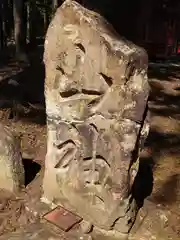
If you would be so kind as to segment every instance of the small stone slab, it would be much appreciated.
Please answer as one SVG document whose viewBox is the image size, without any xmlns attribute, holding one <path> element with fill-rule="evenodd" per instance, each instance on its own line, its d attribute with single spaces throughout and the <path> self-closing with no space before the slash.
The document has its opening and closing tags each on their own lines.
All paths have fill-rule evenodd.
<svg viewBox="0 0 180 240">
<path fill-rule="evenodd" d="M 43 218 L 55 225 L 61 229 L 66 232 L 70 230 L 74 225 L 79 223 L 83 220 L 82 219 L 80 216 L 76 215 L 73 213 L 67 210 L 60 206 L 57 207 L 43 216 Z"/>
</svg>

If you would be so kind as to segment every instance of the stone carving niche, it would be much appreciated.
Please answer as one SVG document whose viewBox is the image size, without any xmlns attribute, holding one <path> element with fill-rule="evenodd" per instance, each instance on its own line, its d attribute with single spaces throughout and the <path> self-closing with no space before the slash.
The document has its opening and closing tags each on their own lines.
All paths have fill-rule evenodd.
<svg viewBox="0 0 180 240">
<path fill-rule="evenodd" d="M 139 153 L 150 129 L 147 119 L 147 104 L 149 89 L 147 75 L 148 58 L 144 50 L 119 36 L 108 22 L 98 14 L 84 8 L 75 1 L 65 1 L 57 11 L 49 26 L 45 42 L 44 60 L 46 71 L 45 91 L 48 135 L 47 144 L 46 166 L 43 185 L 43 198 L 55 204 L 60 204 L 82 216 L 87 221 L 99 228 L 107 231 L 114 230 L 126 234 L 134 222 L 137 212 L 137 207 L 131 191 L 134 180 L 138 170 Z"/>
</svg>

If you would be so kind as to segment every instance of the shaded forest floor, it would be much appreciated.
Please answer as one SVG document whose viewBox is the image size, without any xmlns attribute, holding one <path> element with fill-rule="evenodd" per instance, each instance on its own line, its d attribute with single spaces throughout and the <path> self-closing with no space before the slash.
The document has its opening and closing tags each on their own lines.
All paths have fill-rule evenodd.
<svg viewBox="0 0 180 240">
<path fill-rule="evenodd" d="M 176 67 L 161 67 L 151 68 L 149 74 L 151 89 L 151 97 L 149 106 L 151 113 L 151 130 L 141 157 L 140 172 L 140 191 L 146 196 L 150 195 L 145 202 L 145 207 L 140 211 L 138 219 L 132 231 L 131 239 L 145 240 L 156 239 L 180 239 L 180 68 Z M 23 160 L 26 173 L 26 187 L 23 192 L 18 196 L 10 196 L 3 191 L 0 191 L 0 239 L 11 239 L 8 235 L 1 236 L 1 235 L 29 225 L 39 219 L 38 212 L 39 211 L 37 203 L 41 195 L 41 187 L 46 149 L 46 136 L 45 113 L 43 93 L 44 75 L 44 68 L 40 58 L 35 60 L 31 67 L 27 66 L 20 66 L 13 61 L 0 65 L 0 115 L 1 121 L 10 127 L 17 135 L 21 136 Z M 62 239 L 69 239 L 67 235 L 57 231 L 58 236 Z M 18 111 L 18 118 L 14 122 L 14 112 Z M 18 82 L 17 87 L 11 84 L 12 80 Z M 13 239 L 26 239 L 20 236 Z M 48 238 L 48 233 L 41 233 L 46 235 L 44 239 Z M 41 239 L 40 235 L 37 239 Z"/>
<path fill-rule="evenodd" d="M 167 239 L 180 239 L 180 67 L 169 64 L 156 65 L 149 69 L 149 81 L 151 88 L 149 107 L 151 114 L 151 118 L 150 123 L 151 127 L 149 136 L 146 142 L 144 150 L 142 153 L 140 169 L 142 173 L 140 186 L 141 190 L 145 196 L 150 195 L 145 202 L 145 208 L 140 211 L 140 224 L 138 220 L 135 229 L 134 239 L 156 239 L 160 240 Z M 148 182 L 147 176 L 149 176 L 149 180 Z M 153 182 L 152 179 L 152 174 L 153 172 Z"/>
</svg>

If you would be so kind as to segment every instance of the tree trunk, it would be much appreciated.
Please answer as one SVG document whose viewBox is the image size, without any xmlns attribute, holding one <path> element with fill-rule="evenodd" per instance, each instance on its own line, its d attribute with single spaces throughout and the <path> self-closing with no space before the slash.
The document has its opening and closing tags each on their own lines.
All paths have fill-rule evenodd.
<svg viewBox="0 0 180 240">
<path fill-rule="evenodd" d="M 6 6 L 7 10 L 6 8 L 6 30 L 7 36 L 10 40 L 13 36 L 12 35 L 14 27 L 12 26 L 14 26 L 13 11 L 13 0 L 5 0 L 7 5 Z"/>
<path fill-rule="evenodd" d="M 53 10 L 54 12 L 57 8 L 59 4 L 59 1 L 57 0 L 53 0 Z"/>
<path fill-rule="evenodd" d="M 4 48 L 8 47 L 7 46 L 7 39 L 8 35 L 7 28 L 7 22 L 8 18 L 7 20 L 8 16 L 7 14 L 8 10 L 8 2 L 5 0 L 3 1 L 2 2 L 2 24 L 4 35 Z"/>
<path fill-rule="evenodd" d="M 0 3 L 0 34 L 1 48 L 3 48 L 4 49 L 7 45 L 7 22 L 8 14 L 7 16 L 8 8 L 8 2 L 6 0 L 2 0 Z"/>
<path fill-rule="evenodd" d="M 36 45 L 36 23 L 37 25 L 36 18 L 36 2 L 35 0 L 33 1 L 29 1 L 28 7 L 29 21 L 29 27 L 28 31 L 29 35 L 29 41 L 31 49 L 35 47 Z"/>
<path fill-rule="evenodd" d="M 26 26 L 25 28 L 26 23 L 24 21 L 24 12 L 25 14 L 24 4 L 23 0 L 14 0 L 14 4 L 13 8 L 14 12 L 14 35 L 16 47 L 16 55 L 18 59 L 19 60 L 26 61 L 27 59 L 27 57 L 25 53 L 26 39 Z"/>
<path fill-rule="evenodd" d="M 2 3 L 0 3 L 0 50 L 2 50 L 4 45 L 4 39 L 3 26 L 2 11 Z"/>
<path fill-rule="evenodd" d="M 65 1 L 63 0 L 53 0 L 52 4 L 53 6 L 53 10 L 57 11 L 55 10 Z"/>
<path fill-rule="evenodd" d="M 49 11 L 48 5 L 48 1 L 46 0 L 44 0 L 44 7 L 45 5 L 44 12 L 44 32 L 46 33 L 49 23 L 50 19 L 49 18 L 49 13 L 48 9 Z"/>
</svg>

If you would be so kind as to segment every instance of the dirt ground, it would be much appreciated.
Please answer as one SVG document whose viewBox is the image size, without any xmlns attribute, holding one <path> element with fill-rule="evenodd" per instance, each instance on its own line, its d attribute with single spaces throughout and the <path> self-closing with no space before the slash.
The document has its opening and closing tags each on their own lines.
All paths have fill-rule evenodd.
<svg viewBox="0 0 180 240">
<path fill-rule="evenodd" d="M 140 169 L 142 171 L 141 180 L 141 191 L 144 191 L 143 195 L 148 196 L 145 207 L 140 213 L 141 223 L 141 227 L 137 224 L 136 234 L 134 235 L 134 239 L 174 239 L 172 240 L 180 239 L 180 67 L 167 66 L 162 67 L 157 66 L 149 71 L 149 81 L 151 88 L 149 107 L 151 114 L 151 118 L 150 123 L 151 127 L 149 136 L 146 142 L 144 150 L 142 154 Z M 145 180 L 149 175 L 149 181 L 147 180 L 143 182 L 143 175 Z"/>
<path fill-rule="evenodd" d="M 180 68 L 170 67 L 157 67 L 149 72 L 149 76 L 151 88 L 151 94 L 149 106 L 151 113 L 151 130 L 141 157 L 140 172 L 139 178 L 141 179 L 139 187 L 141 193 L 144 197 L 148 197 L 144 208 L 140 211 L 139 218 L 132 231 L 131 239 L 141 240 L 150 239 L 180 239 Z M 44 72 L 43 65 L 40 63 L 30 67 L 22 68 L 12 63 L 7 66 L 1 66 L 0 73 L 0 80 L 4 80 L 0 83 L 0 118 L 2 122 L 10 127 L 14 133 L 21 137 L 22 141 L 22 153 L 26 176 L 26 187 L 19 196 L 13 196 L 4 191 L 0 190 L 0 236 L 6 233 L 23 228 L 39 219 L 37 203 L 41 195 L 41 187 L 46 149 L 46 133 L 45 114 L 43 92 Z M 19 86 L 13 86 L 7 83 L 12 79 L 18 82 Z M 33 208 L 37 208 L 37 212 L 30 212 Z M 147 178 L 147 182 L 142 180 Z M 16 112 L 18 112 L 18 116 L 16 117 Z"/>
</svg>

